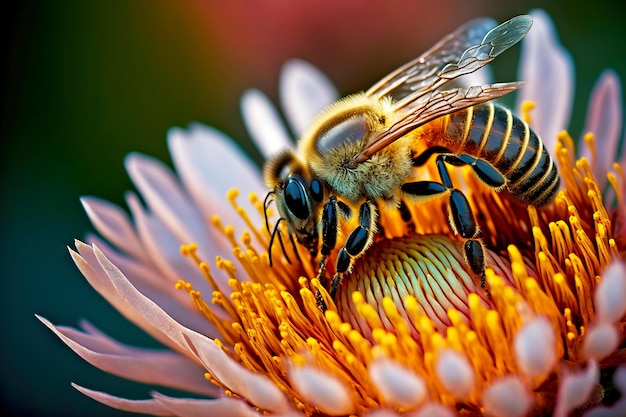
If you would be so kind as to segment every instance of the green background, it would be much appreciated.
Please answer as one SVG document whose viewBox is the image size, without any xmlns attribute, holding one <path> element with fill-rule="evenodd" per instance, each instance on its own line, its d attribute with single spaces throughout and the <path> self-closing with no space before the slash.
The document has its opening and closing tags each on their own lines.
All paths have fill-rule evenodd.
<svg viewBox="0 0 626 417">
<path fill-rule="evenodd" d="M 80 318 L 87 318 L 104 331 L 126 343 L 154 347 L 158 345 L 124 319 L 92 290 L 73 265 L 65 247 L 91 229 L 78 200 L 81 195 L 96 195 L 123 205 L 123 193 L 132 187 L 121 162 L 130 151 L 141 151 L 170 163 L 165 140 L 167 128 L 200 121 L 223 130 L 249 149 L 250 141 L 239 118 L 238 98 L 246 87 L 260 87 L 275 101 L 279 65 L 291 56 L 307 59 L 325 71 L 343 94 L 364 89 L 382 75 L 430 46 L 436 39 L 470 18 L 489 14 L 500 21 L 540 6 L 554 17 L 563 43 L 573 53 L 578 84 L 571 131 L 576 137 L 582 128 L 588 95 L 600 71 L 609 66 L 626 79 L 626 30 L 623 25 L 624 7 L 622 1 L 567 1 L 519 2 L 513 6 L 455 0 L 420 2 L 371 2 L 368 10 L 359 1 L 346 1 L 333 8 L 330 1 L 313 2 L 265 1 L 254 2 L 144 1 L 25 1 L 2 7 L 2 83 L 0 229 L 1 278 L 0 401 L 3 413 L 18 415 L 76 416 L 90 415 L 107 416 L 126 415 L 89 400 L 69 386 L 70 381 L 130 398 L 146 398 L 150 388 L 102 373 L 81 360 L 33 317 L 36 312 L 58 324 L 75 325 Z M 517 50 L 497 60 L 498 80 L 514 80 Z M 251 149 L 252 157 L 261 164 L 260 154 Z"/>
</svg>

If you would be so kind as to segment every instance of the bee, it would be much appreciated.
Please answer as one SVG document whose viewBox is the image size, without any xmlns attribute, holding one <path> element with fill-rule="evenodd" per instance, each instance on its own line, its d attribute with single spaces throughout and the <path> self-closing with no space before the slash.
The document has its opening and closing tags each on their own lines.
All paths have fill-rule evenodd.
<svg viewBox="0 0 626 417">
<path fill-rule="evenodd" d="M 344 275 L 350 272 L 356 259 L 368 250 L 377 232 L 379 203 L 402 208 L 404 201 L 418 203 L 435 198 L 447 197 L 449 221 L 452 232 L 461 238 L 466 262 L 485 290 L 485 251 L 476 219 L 466 196 L 452 182 L 448 167 L 469 166 L 485 185 L 497 191 L 507 190 L 514 200 L 525 205 L 542 205 L 550 201 L 558 191 L 560 179 L 555 164 L 540 139 L 525 122 L 506 109 L 487 102 L 518 89 L 522 83 L 514 82 L 468 87 L 444 86 L 457 78 L 482 68 L 525 36 L 532 24 L 531 16 L 521 15 L 496 26 L 492 19 L 479 19 L 468 22 L 443 38 L 422 55 L 391 73 L 364 92 L 344 98 L 321 112 L 298 142 L 297 153 L 286 149 L 268 161 L 264 168 L 264 181 L 271 190 L 265 200 L 274 197 L 280 217 L 271 234 L 269 252 L 277 234 L 285 253 L 278 225 L 284 220 L 293 246 L 295 240 L 307 249 L 314 260 L 320 254 L 318 278 L 323 278 L 328 256 L 336 249 L 341 222 L 352 217 L 352 207 L 358 207 L 358 223 L 338 249 L 334 274 L 328 293 L 333 299 Z M 424 164 L 435 154 L 439 181 L 410 181 L 416 167 Z M 319 306 L 325 308 L 322 298 L 317 294 Z M 421 153 L 415 154 L 416 144 L 420 145 Z"/>
</svg>

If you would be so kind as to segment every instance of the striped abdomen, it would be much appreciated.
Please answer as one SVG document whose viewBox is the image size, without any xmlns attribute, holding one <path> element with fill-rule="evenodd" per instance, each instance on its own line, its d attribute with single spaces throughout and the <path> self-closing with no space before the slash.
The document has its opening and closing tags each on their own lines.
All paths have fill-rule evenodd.
<svg viewBox="0 0 626 417">
<path fill-rule="evenodd" d="M 464 109 L 441 118 L 440 134 L 435 135 L 435 145 L 443 146 L 458 154 L 465 153 L 485 160 L 491 163 L 507 180 L 506 187 L 512 196 L 520 202 L 539 206 L 548 203 L 555 195 L 559 187 L 560 181 L 556 165 L 538 136 L 530 128 L 528 124 L 504 108 L 488 103 Z"/>
</svg>

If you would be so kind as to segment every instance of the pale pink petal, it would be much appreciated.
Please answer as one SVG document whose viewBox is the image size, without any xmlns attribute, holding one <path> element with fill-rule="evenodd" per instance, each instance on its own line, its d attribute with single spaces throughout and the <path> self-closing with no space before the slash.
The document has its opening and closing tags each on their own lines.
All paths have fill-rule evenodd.
<svg viewBox="0 0 626 417">
<path fill-rule="evenodd" d="M 237 188 L 244 197 L 243 202 L 247 202 L 247 196 L 250 192 L 254 192 L 258 195 L 264 195 L 267 191 L 262 181 L 261 171 L 230 138 L 213 128 L 199 124 L 191 124 L 187 130 L 176 128 L 170 129 L 168 133 L 168 146 L 177 172 L 186 188 L 203 213 L 203 217 L 207 220 L 214 215 L 219 215 L 225 224 L 232 224 L 239 230 L 244 229 L 244 222 L 236 213 L 225 197 L 231 189 Z"/>
<path fill-rule="evenodd" d="M 254 405 L 267 410 L 281 412 L 290 409 L 289 405 L 283 393 L 267 378 L 263 375 L 249 371 L 234 361 L 210 339 L 179 324 L 163 311 L 159 306 L 139 292 L 123 275 L 116 266 L 111 263 L 98 248 L 94 247 L 93 252 L 98 262 L 126 303 L 134 308 L 136 312 L 183 351 L 195 356 L 214 377 L 226 385 L 230 390 L 241 395 Z"/>
<path fill-rule="evenodd" d="M 284 149 L 294 148 L 294 143 L 287 131 L 280 117 L 272 104 L 266 96 L 258 90 L 254 89 L 249 89 L 242 95 L 240 105 L 243 118 L 245 124 L 248 132 L 265 159 L 267 159 Z"/>
<path fill-rule="evenodd" d="M 175 290 L 175 284 L 177 280 L 173 276 L 170 278 L 159 271 L 158 267 L 149 260 L 148 263 L 142 263 L 124 253 L 120 253 L 109 245 L 108 242 L 93 234 L 88 233 L 85 240 L 87 244 L 98 246 L 112 263 L 116 265 L 132 283 L 142 291 L 146 291 L 150 292 L 156 290 L 163 293 L 189 307 L 193 307 L 193 303 L 186 292 Z"/>
<path fill-rule="evenodd" d="M 558 390 L 556 407 L 554 411 L 554 417 L 564 417 L 570 415 L 570 412 L 579 407 L 583 406 L 588 400 L 598 383 L 599 379 L 599 371 L 595 361 L 590 361 L 586 370 L 570 373 L 564 370 L 564 374 L 561 378 Z"/>
<path fill-rule="evenodd" d="M 126 318 L 133 323 L 137 325 L 153 337 L 169 347 L 176 348 L 174 343 L 160 331 L 147 321 L 135 310 L 134 306 L 126 302 L 126 301 L 116 289 L 100 265 L 93 252 L 93 248 L 79 241 L 75 241 L 75 245 L 78 253 L 69 248 L 70 254 L 77 267 L 92 287 Z"/>
<path fill-rule="evenodd" d="M 110 407 L 124 411 L 147 414 L 157 416 L 172 416 L 173 414 L 154 399 L 146 400 L 134 400 L 117 397 L 103 392 L 88 389 L 74 383 L 71 383 L 73 387 L 83 394 L 101 403 Z"/>
<path fill-rule="evenodd" d="M 126 212 L 118 206 L 110 202 L 94 197 L 85 196 L 81 198 L 81 202 L 91 222 L 98 232 L 106 239 L 122 251 L 127 253 L 137 259 L 144 262 L 148 259 L 143 247 Z"/>
<path fill-rule="evenodd" d="M 595 147 L 597 154 L 597 160 L 593 160 L 590 149 L 585 145 L 581 146 L 581 156 L 585 157 L 590 161 L 594 175 L 602 190 L 606 180 L 606 174 L 612 167 L 617 158 L 617 152 L 622 129 L 622 108 L 621 85 L 618 75 L 613 70 L 605 70 L 601 75 L 594 88 L 588 106 L 586 123 L 582 134 L 593 133 L 595 137 Z M 581 138 L 579 143 L 583 144 L 585 139 Z"/>
<path fill-rule="evenodd" d="M 615 323 L 623 317 L 626 313 L 626 263 L 620 261 L 616 261 L 609 265 L 602 274 L 602 278 L 595 291 L 594 296 L 594 304 L 598 320 L 605 322 Z"/>
<path fill-rule="evenodd" d="M 290 407 L 285 396 L 273 382 L 263 374 L 249 371 L 231 359 L 226 353 L 211 340 L 196 332 L 185 331 L 184 335 L 187 346 L 195 353 L 206 368 L 215 378 L 228 387 L 228 389 L 241 396 L 259 408 L 275 412 L 286 412 Z"/>
<path fill-rule="evenodd" d="M 512 376 L 505 376 L 494 382 L 483 391 L 483 404 L 486 415 L 497 417 L 522 417 L 526 415 L 533 405 L 533 399 L 525 385 L 519 378 Z"/>
<path fill-rule="evenodd" d="M 423 379 L 403 366 L 388 360 L 378 360 L 371 364 L 369 368 L 369 372 L 372 380 L 376 386 L 377 390 L 381 393 L 387 403 L 391 405 L 406 408 L 414 407 L 420 403 L 425 399 L 428 392 L 427 387 Z"/>
<path fill-rule="evenodd" d="M 191 283 L 197 290 L 210 290 L 199 268 L 194 264 L 192 260 L 183 256 L 180 251 L 181 244 L 198 243 L 198 255 L 210 265 L 218 254 L 227 255 L 224 248 L 221 253 L 217 250 L 217 245 L 207 243 L 201 244 L 196 241 L 190 240 L 185 241 L 174 235 L 170 229 L 163 222 L 161 218 L 146 210 L 133 193 L 127 193 L 127 202 L 135 222 L 138 234 L 147 250 L 153 264 L 168 282 L 174 283 L 181 278 Z M 221 289 L 228 293 L 229 289 L 226 283 L 226 275 L 214 268 L 213 272 Z"/>
<path fill-rule="evenodd" d="M 181 417 L 204 417 L 209 416 L 222 417 L 260 417 L 264 415 L 253 410 L 246 402 L 240 399 L 231 398 L 209 399 L 172 398 L 155 392 L 152 395 L 156 402 L 166 409 L 171 411 L 173 415 Z"/>
<path fill-rule="evenodd" d="M 289 369 L 288 375 L 292 385 L 306 403 L 318 408 L 321 412 L 332 416 L 336 416 L 354 413 L 354 405 L 347 388 L 343 383 L 329 374 L 308 366 L 297 366 L 293 365 Z"/>
<path fill-rule="evenodd" d="M 521 370 L 527 375 L 533 377 L 542 376 L 551 372 L 556 362 L 555 337 L 555 333 L 550 322 L 544 317 L 537 317 L 522 326 L 515 336 L 514 346 L 517 362 Z"/>
<path fill-rule="evenodd" d="M 438 403 L 433 402 L 425 405 L 416 411 L 415 412 L 405 413 L 405 416 L 410 417 L 457 417 L 457 415 L 454 411 L 447 407 Z"/>
<path fill-rule="evenodd" d="M 153 269 L 137 263 L 119 254 L 109 247 L 107 243 L 96 237 L 88 238 L 88 244 L 97 246 L 113 264 L 117 266 L 132 284 L 144 295 L 155 302 L 177 321 L 186 327 L 210 337 L 217 337 L 221 334 L 200 312 L 187 292 L 175 288 L 175 284 L 166 280 Z M 221 308 L 215 306 L 214 312 L 221 318 L 222 314 Z"/>
<path fill-rule="evenodd" d="M 574 86 L 574 67 L 569 53 L 560 45 L 555 27 L 549 16 L 543 10 L 534 10 L 530 13 L 534 21 L 531 29 L 522 42 L 519 79 L 526 83 L 519 92 L 516 109 L 520 108 L 522 102 L 529 100 L 534 102 L 536 106 L 531 114 L 533 120 L 532 127 L 542 139 L 550 153 L 553 154 L 558 132 L 568 127 L 573 100 Z"/>
<path fill-rule="evenodd" d="M 125 165 L 131 179 L 141 194 L 151 212 L 157 216 L 174 236 L 182 243 L 197 243 L 199 247 L 204 248 L 212 252 L 215 244 L 206 237 L 210 236 L 207 226 L 211 223 L 201 214 L 196 205 L 185 191 L 178 180 L 168 167 L 156 159 L 137 153 L 132 153 L 125 158 Z"/>
<path fill-rule="evenodd" d="M 475 379 L 473 368 L 467 359 L 458 352 L 450 349 L 444 349 L 439 354 L 436 363 L 436 371 L 438 379 L 442 384 L 455 398 L 462 399 L 467 397 L 474 387 Z"/>
<path fill-rule="evenodd" d="M 110 262 L 97 246 L 93 246 L 93 256 L 108 278 L 108 279 L 120 296 L 121 300 L 139 316 L 151 325 L 152 329 L 171 341 L 180 350 L 184 352 L 189 352 L 187 344 L 183 335 L 185 331 L 192 332 L 174 320 L 159 306 L 152 300 L 148 298 L 137 290 L 128 280 L 115 265 Z"/>
<path fill-rule="evenodd" d="M 596 407 L 585 414 L 585 417 L 607 417 L 626 416 L 626 366 L 620 366 L 614 373 L 613 379 L 615 387 L 620 391 L 621 395 L 620 399 L 611 406 L 610 407 L 600 406 Z"/>
<path fill-rule="evenodd" d="M 296 137 L 300 137 L 323 108 L 338 100 L 339 96 L 337 91 L 327 76 L 309 63 L 303 60 L 293 59 L 284 64 L 279 81 L 279 90 L 281 107 Z"/>
<path fill-rule="evenodd" d="M 584 336 L 583 345 L 583 353 L 587 359 L 595 359 L 599 361 L 603 359 L 612 353 L 617 349 L 620 342 L 620 335 L 618 329 L 613 323 L 607 322 L 593 323 L 586 332 Z"/>
<path fill-rule="evenodd" d="M 143 383 L 161 385 L 209 396 L 219 395 L 220 390 L 204 378 L 204 370 L 200 365 L 181 355 L 171 351 L 161 351 L 131 347 L 119 343 L 99 332 L 94 334 L 86 333 L 64 326 L 55 326 L 43 317 L 35 316 L 50 329 L 67 345 L 84 360 L 102 371 L 130 380 Z"/>
<path fill-rule="evenodd" d="M 267 378 L 263 375 L 251 372 L 232 360 L 229 356 L 210 339 L 203 335 L 185 327 L 171 318 L 167 313 L 151 300 L 139 292 L 124 276 L 117 267 L 110 262 L 98 248 L 94 246 L 93 253 L 101 267 L 126 303 L 131 306 L 141 317 L 175 344 L 180 350 L 196 357 L 216 379 L 220 380 L 234 392 L 240 394 L 258 407 L 269 410 L 282 411 L 289 408 L 283 393 Z"/>
</svg>

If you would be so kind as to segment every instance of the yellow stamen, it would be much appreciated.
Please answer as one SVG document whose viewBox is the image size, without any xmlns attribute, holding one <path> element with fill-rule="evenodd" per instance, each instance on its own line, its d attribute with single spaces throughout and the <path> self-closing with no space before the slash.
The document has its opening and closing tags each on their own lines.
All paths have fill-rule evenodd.
<svg viewBox="0 0 626 417">
<path fill-rule="evenodd" d="M 532 119 L 530 114 L 532 110 L 536 107 L 536 105 L 534 101 L 527 100 L 521 103 L 521 111 L 522 119 L 527 123 L 532 126 Z"/>
</svg>

